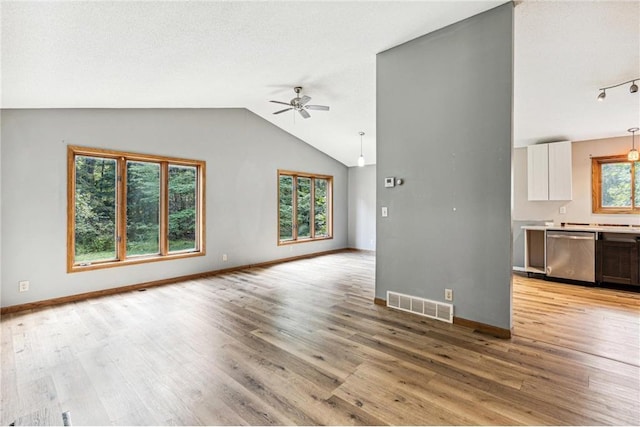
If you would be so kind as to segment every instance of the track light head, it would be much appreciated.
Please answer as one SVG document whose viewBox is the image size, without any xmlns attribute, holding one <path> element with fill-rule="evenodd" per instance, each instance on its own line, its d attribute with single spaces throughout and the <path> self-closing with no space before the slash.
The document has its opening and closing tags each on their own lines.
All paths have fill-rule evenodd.
<svg viewBox="0 0 640 427">
<path fill-rule="evenodd" d="M 606 91 L 603 89 L 600 93 L 597 98 L 598 101 L 603 101 L 606 97 Z"/>
<path fill-rule="evenodd" d="M 630 93 L 634 93 L 638 92 L 638 85 L 637 85 L 634 80 L 632 84 L 630 87 Z"/>
</svg>

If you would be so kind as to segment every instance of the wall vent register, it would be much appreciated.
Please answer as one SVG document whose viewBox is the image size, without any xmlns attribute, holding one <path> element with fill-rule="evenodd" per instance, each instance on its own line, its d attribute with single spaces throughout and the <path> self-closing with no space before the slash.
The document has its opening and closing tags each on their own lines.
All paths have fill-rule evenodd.
<svg viewBox="0 0 640 427">
<path fill-rule="evenodd" d="M 449 304 L 394 292 L 387 291 L 387 307 L 416 314 L 449 323 L 453 323 L 453 315 L 454 309 L 452 304 Z"/>
</svg>

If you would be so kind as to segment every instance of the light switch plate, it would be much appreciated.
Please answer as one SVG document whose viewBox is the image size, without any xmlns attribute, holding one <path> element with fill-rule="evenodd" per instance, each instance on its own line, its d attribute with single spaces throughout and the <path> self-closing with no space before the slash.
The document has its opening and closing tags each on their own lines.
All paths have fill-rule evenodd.
<svg viewBox="0 0 640 427">
<path fill-rule="evenodd" d="M 382 217 L 388 217 L 388 208 L 386 207 L 382 207 L 381 209 L 381 213 Z"/>
</svg>

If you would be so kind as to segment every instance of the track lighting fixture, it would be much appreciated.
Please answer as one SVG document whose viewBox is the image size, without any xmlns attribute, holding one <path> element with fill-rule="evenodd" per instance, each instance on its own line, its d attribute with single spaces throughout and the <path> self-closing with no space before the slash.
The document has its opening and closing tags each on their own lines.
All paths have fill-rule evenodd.
<svg viewBox="0 0 640 427">
<path fill-rule="evenodd" d="M 638 91 L 638 86 L 635 82 L 639 80 L 640 80 L 640 77 L 639 77 L 632 80 L 627 81 L 614 85 L 606 87 L 600 88 L 599 87 L 600 92 L 597 97 L 598 102 L 599 101 L 603 101 L 606 97 L 606 90 L 621 86 L 626 84 L 631 83 L 631 86 L 629 88 L 629 92 L 632 93 L 637 93 Z"/>
<path fill-rule="evenodd" d="M 635 132 L 639 131 L 640 129 L 640 128 L 636 127 L 632 127 L 634 128 L 629 128 L 628 131 L 632 133 L 632 148 L 629 152 L 627 157 L 629 161 L 638 161 L 640 158 L 640 154 L 636 148 L 635 147 Z"/>
<path fill-rule="evenodd" d="M 365 161 L 362 150 L 363 146 L 362 138 L 364 134 L 364 132 L 360 131 L 359 133 L 360 137 L 360 141 L 361 149 L 360 156 L 358 159 L 357 163 L 359 167 L 364 167 L 365 165 Z"/>
</svg>

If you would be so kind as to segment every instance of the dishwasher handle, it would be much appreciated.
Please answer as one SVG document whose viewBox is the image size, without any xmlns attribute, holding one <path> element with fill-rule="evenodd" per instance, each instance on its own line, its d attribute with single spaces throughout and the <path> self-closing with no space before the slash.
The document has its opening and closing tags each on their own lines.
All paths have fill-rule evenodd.
<svg viewBox="0 0 640 427">
<path fill-rule="evenodd" d="M 583 236 L 563 235 L 557 235 L 553 234 L 555 235 L 547 235 L 547 238 L 562 239 L 583 240 L 595 240 L 594 237 L 587 236 Z"/>
</svg>

